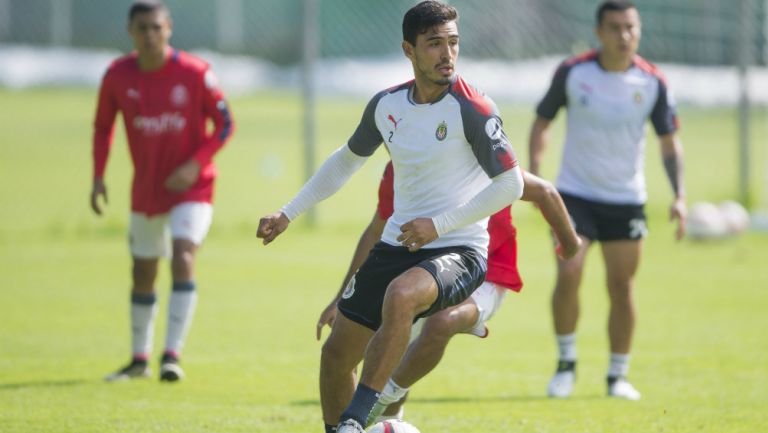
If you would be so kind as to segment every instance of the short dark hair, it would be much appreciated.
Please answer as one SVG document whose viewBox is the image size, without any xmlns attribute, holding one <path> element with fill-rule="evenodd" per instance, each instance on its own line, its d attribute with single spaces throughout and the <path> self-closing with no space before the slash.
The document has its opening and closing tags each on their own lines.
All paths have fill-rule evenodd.
<svg viewBox="0 0 768 433">
<path fill-rule="evenodd" d="M 128 17 L 130 23 L 137 14 L 152 12 L 159 10 L 165 12 L 170 18 L 170 12 L 166 5 L 160 0 L 135 0 L 132 4 L 129 10 Z"/>
<path fill-rule="evenodd" d="M 631 1 L 625 0 L 605 0 L 599 7 L 596 14 L 596 20 L 598 26 L 602 24 L 603 19 L 606 12 L 617 11 L 625 11 L 631 9 L 636 9 L 636 7 Z"/>
<path fill-rule="evenodd" d="M 406 12 L 402 25 L 403 39 L 413 45 L 416 44 L 417 35 L 426 33 L 431 27 L 451 21 L 457 21 L 459 17 L 456 8 L 439 1 L 431 0 L 427 0 L 419 3 Z"/>
</svg>

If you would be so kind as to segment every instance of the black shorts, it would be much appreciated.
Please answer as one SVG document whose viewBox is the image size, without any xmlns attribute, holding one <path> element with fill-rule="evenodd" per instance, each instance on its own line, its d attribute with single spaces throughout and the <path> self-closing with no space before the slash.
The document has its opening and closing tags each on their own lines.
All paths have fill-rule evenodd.
<svg viewBox="0 0 768 433">
<path fill-rule="evenodd" d="M 643 205 L 627 204 L 611 204 L 592 201 L 561 192 L 562 198 L 578 234 L 592 241 L 639 240 L 647 236 L 648 232 Z"/>
<path fill-rule="evenodd" d="M 382 320 L 381 313 L 385 294 L 390 282 L 411 268 L 420 267 L 428 271 L 436 280 L 438 288 L 438 297 L 429 309 L 420 313 L 417 317 L 425 317 L 443 309 L 459 304 L 468 298 L 483 282 L 487 271 L 487 259 L 474 250 L 463 246 L 430 249 L 422 249 L 410 253 L 406 247 L 390 245 L 379 241 L 371 251 L 367 259 L 350 281 L 338 302 L 339 311 L 348 319 L 374 330 L 378 329 Z"/>
</svg>

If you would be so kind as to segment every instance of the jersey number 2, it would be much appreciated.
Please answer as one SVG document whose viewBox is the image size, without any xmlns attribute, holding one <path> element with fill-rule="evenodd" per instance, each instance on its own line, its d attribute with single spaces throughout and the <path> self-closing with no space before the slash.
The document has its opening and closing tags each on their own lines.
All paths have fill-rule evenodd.
<svg viewBox="0 0 768 433">
<path fill-rule="evenodd" d="M 387 141 L 390 143 L 392 142 L 392 138 L 394 133 L 393 131 L 389 131 L 389 136 Z"/>
</svg>

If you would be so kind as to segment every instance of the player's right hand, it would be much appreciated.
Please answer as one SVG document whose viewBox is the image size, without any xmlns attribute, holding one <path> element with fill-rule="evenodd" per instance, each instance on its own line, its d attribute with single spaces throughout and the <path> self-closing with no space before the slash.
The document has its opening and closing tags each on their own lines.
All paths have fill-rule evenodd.
<svg viewBox="0 0 768 433">
<path fill-rule="evenodd" d="M 261 217 L 257 231 L 257 237 L 263 239 L 263 244 L 266 245 L 270 243 L 279 235 L 286 230 L 291 221 L 281 212 L 277 212 L 262 218 Z"/>
<path fill-rule="evenodd" d="M 103 197 L 104 204 L 108 204 L 108 199 L 107 190 L 102 178 L 94 179 L 91 193 L 90 198 L 90 202 L 92 210 L 98 215 L 102 214 L 101 206 L 99 204 L 99 196 Z"/>
<path fill-rule="evenodd" d="M 316 339 L 320 342 L 323 327 L 326 325 L 332 327 L 338 313 L 337 302 L 335 298 L 322 312 L 318 320 L 316 327 Z"/>
</svg>

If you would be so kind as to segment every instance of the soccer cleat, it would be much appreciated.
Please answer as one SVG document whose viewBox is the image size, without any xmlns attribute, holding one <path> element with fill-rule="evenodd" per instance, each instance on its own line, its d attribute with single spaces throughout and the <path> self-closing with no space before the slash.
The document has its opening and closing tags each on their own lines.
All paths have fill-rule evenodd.
<svg viewBox="0 0 768 433">
<path fill-rule="evenodd" d="M 641 396 L 640 392 L 636 390 L 632 384 L 627 381 L 624 377 L 608 377 L 608 397 L 621 398 L 634 401 L 640 400 Z"/>
<path fill-rule="evenodd" d="M 166 353 L 161 357 L 160 377 L 160 381 L 173 382 L 183 379 L 185 375 L 182 368 L 180 367 L 178 358 L 170 353 Z"/>
<path fill-rule="evenodd" d="M 337 428 L 336 433 L 365 433 L 364 428 L 355 420 L 350 418 L 350 419 L 345 420 L 338 424 Z"/>
<path fill-rule="evenodd" d="M 575 361 L 564 361 L 559 361 L 557 370 L 550 382 L 547 389 L 548 396 L 556 398 L 568 398 L 572 392 L 575 379 Z"/>
<path fill-rule="evenodd" d="M 151 376 L 151 370 L 146 360 L 132 359 L 128 365 L 109 375 L 104 378 L 105 381 L 112 382 L 127 381 L 136 378 L 145 378 Z"/>
</svg>

